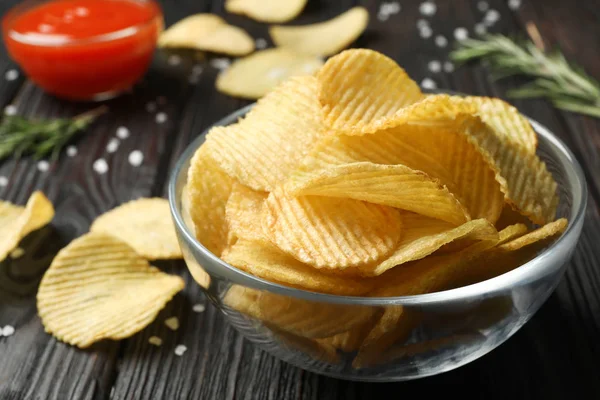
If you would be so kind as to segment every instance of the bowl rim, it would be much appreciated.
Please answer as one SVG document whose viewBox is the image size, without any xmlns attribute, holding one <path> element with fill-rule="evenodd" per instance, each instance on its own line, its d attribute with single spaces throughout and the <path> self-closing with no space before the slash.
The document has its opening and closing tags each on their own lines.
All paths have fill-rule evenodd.
<svg viewBox="0 0 600 400">
<path fill-rule="evenodd" d="M 506 273 L 490 279 L 458 288 L 431 293 L 407 296 L 385 297 L 346 296 L 321 293 L 279 284 L 247 273 L 227 263 L 212 253 L 197 240 L 192 232 L 188 229 L 178 206 L 176 195 L 179 181 L 182 177 L 187 177 L 187 166 L 195 152 L 204 141 L 207 133 L 212 127 L 231 124 L 247 113 L 257 103 L 252 103 L 230 114 L 211 125 L 189 144 L 179 158 L 171 174 L 168 186 L 168 194 L 171 212 L 176 227 L 185 242 L 209 260 L 212 264 L 201 268 L 213 271 L 213 265 L 218 266 L 217 274 L 233 283 L 259 290 L 264 290 L 282 295 L 320 302 L 353 305 L 421 305 L 445 303 L 477 298 L 483 298 L 528 282 L 544 275 L 544 269 L 554 253 L 560 251 L 569 252 L 576 246 L 584 220 L 588 193 L 587 184 L 582 168 L 572 152 L 563 141 L 554 135 L 548 128 L 524 114 L 536 132 L 554 148 L 560 156 L 561 165 L 566 168 L 568 174 L 575 178 L 576 182 L 569 181 L 571 188 L 576 187 L 578 182 L 581 188 L 580 192 L 573 192 L 573 203 L 570 210 L 569 223 L 564 233 L 551 245 L 531 260 Z M 436 91 L 436 93 L 463 94 L 451 91 Z"/>
<path fill-rule="evenodd" d="M 25 34 L 14 31 L 11 24 L 15 18 L 38 4 L 54 1 L 52 0 L 26 0 L 10 8 L 2 19 L 2 30 L 5 40 L 9 37 L 16 42 L 27 45 L 42 47 L 67 47 L 108 42 L 134 36 L 143 30 L 158 22 L 162 25 L 163 17 L 163 12 L 159 3 L 155 0 L 126 0 L 135 3 L 144 3 L 149 4 L 154 7 L 155 13 L 147 19 L 131 26 L 113 31 L 78 39 L 73 39 L 60 35 L 48 35 L 42 34 L 29 37 Z"/>
</svg>

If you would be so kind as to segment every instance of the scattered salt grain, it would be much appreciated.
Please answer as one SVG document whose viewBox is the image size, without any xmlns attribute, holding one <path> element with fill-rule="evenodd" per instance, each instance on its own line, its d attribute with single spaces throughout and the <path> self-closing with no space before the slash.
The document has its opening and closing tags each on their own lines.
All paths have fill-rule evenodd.
<svg viewBox="0 0 600 400">
<path fill-rule="evenodd" d="M 127 127 L 122 126 L 118 128 L 117 129 L 116 134 L 118 138 L 123 140 L 128 138 L 130 134 L 130 132 Z"/>
<path fill-rule="evenodd" d="M 93 168 L 95 172 L 101 175 L 106 173 L 108 171 L 109 167 L 107 162 L 103 159 L 97 159 L 93 164 Z"/>
<path fill-rule="evenodd" d="M 419 7 L 419 11 L 422 15 L 427 16 L 434 16 L 437 10 L 436 4 L 430 1 L 426 1 L 426 2 L 421 3 Z"/>
<path fill-rule="evenodd" d="M 45 172 L 49 170 L 49 162 L 45 160 L 40 160 L 37 164 L 37 169 L 41 172 Z"/>
<path fill-rule="evenodd" d="M 8 116 L 11 116 L 16 114 L 17 113 L 17 109 L 16 106 L 12 105 L 7 105 L 4 110 L 4 114 Z"/>
<path fill-rule="evenodd" d="M 429 22 L 427 20 L 423 19 L 419 19 L 418 21 L 417 19 L 417 26 L 420 30 L 421 29 L 424 27 L 429 27 Z"/>
<path fill-rule="evenodd" d="M 157 347 L 162 345 L 162 339 L 159 337 L 155 336 L 151 336 L 148 340 L 149 344 L 156 346 L 158 346 Z"/>
<path fill-rule="evenodd" d="M 73 157 L 77 155 L 78 151 L 76 147 L 74 146 L 69 146 L 66 151 L 66 152 L 69 157 Z"/>
<path fill-rule="evenodd" d="M 500 20 L 500 14 L 497 10 L 493 9 L 489 9 L 486 13 L 484 17 L 484 24 L 489 27 L 490 26 L 494 25 L 496 22 Z"/>
<path fill-rule="evenodd" d="M 379 21 L 383 22 L 388 20 L 389 19 L 389 15 L 388 14 L 384 14 L 378 13 L 377 17 Z"/>
<path fill-rule="evenodd" d="M 521 0 L 509 0 L 508 3 L 508 5 L 509 9 L 513 10 L 517 10 L 521 5 Z"/>
<path fill-rule="evenodd" d="M 178 330 L 179 328 L 179 321 L 177 317 L 170 317 L 164 321 L 164 324 L 170 329 L 174 331 Z"/>
<path fill-rule="evenodd" d="M 12 81 L 16 80 L 19 76 L 19 72 L 18 71 L 14 69 L 9 69 L 11 70 L 6 71 L 5 75 L 5 79 L 8 81 Z"/>
<path fill-rule="evenodd" d="M 487 32 L 487 27 L 482 23 L 477 23 L 474 28 L 475 33 L 479 35 L 485 35 Z"/>
<path fill-rule="evenodd" d="M 488 10 L 489 9 L 489 5 L 487 1 L 479 1 L 477 5 L 477 7 L 480 12 L 484 12 Z"/>
<path fill-rule="evenodd" d="M 435 81 L 430 78 L 424 78 L 421 83 L 421 87 L 424 89 L 433 90 L 437 88 L 437 85 Z"/>
<path fill-rule="evenodd" d="M 120 144 L 120 143 L 119 139 L 115 138 L 112 138 L 108 143 L 106 147 L 106 151 L 109 153 L 113 153 L 116 152 Z"/>
<path fill-rule="evenodd" d="M 10 256 L 11 259 L 17 259 L 21 257 L 25 254 L 25 250 L 22 248 L 18 247 L 11 251 Z"/>
<path fill-rule="evenodd" d="M 230 67 L 230 60 L 226 58 L 215 58 L 210 61 L 210 65 L 214 68 L 218 69 L 218 70 L 222 71 Z"/>
<path fill-rule="evenodd" d="M 169 65 L 176 66 L 180 64 L 181 62 L 181 57 L 178 55 L 170 55 L 167 61 Z"/>
<path fill-rule="evenodd" d="M 143 153 L 139 150 L 134 150 L 129 154 L 128 158 L 129 164 L 135 167 L 138 167 L 143 163 L 144 157 Z"/>
<path fill-rule="evenodd" d="M 436 73 L 440 72 L 442 68 L 442 65 L 440 61 L 436 60 L 433 60 L 428 63 L 428 68 L 431 72 Z"/>
<path fill-rule="evenodd" d="M 397 2 L 385 2 L 380 5 L 380 7 L 378 11 L 378 19 L 382 21 L 384 21 L 388 19 L 390 15 L 396 14 L 400 12 L 401 11 L 401 7 L 399 3 Z"/>
<path fill-rule="evenodd" d="M 203 304 L 195 304 L 193 307 L 193 311 L 199 313 L 204 312 L 205 310 L 205 305 Z"/>
<path fill-rule="evenodd" d="M 458 27 L 460 28 L 456 28 L 454 32 L 454 36 L 456 40 L 460 41 L 464 40 L 468 38 L 468 31 L 467 29 L 463 27 Z"/>
<path fill-rule="evenodd" d="M 448 42 L 448 41 L 445 37 L 441 35 L 437 35 L 435 38 L 435 43 L 438 47 L 443 48 L 447 46 Z"/>
<path fill-rule="evenodd" d="M 177 345 L 174 351 L 175 355 L 180 356 L 181 356 L 187 351 L 187 347 L 184 345 Z"/>
<path fill-rule="evenodd" d="M 203 70 L 203 67 L 200 65 L 194 65 L 192 68 L 192 72 L 194 75 L 198 75 L 202 74 Z"/>
<path fill-rule="evenodd" d="M 9 181 L 7 177 L 3 176 L 0 176 L 0 187 L 5 187 L 7 186 Z"/>
<path fill-rule="evenodd" d="M 263 38 L 257 38 L 255 41 L 255 47 L 258 49 L 264 49 L 266 48 L 268 44 L 266 40 Z"/>
<path fill-rule="evenodd" d="M 426 39 L 432 36 L 433 32 L 431 28 L 429 26 L 425 26 L 427 27 L 420 28 L 420 35 L 421 37 Z"/>
<path fill-rule="evenodd" d="M 146 105 L 146 111 L 152 113 L 156 111 L 157 110 L 157 106 L 155 102 L 148 102 Z"/>
<path fill-rule="evenodd" d="M 15 329 L 14 327 L 10 325 L 6 325 L 2 330 L 1 328 L 2 333 L 0 336 L 8 337 L 13 335 L 15 331 Z"/>
<path fill-rule="evenodd" d="M 160 113 L 157 113 L 155 119 L 158 124 L 161 124 L 167 121 L 168 118 L 166 113 L 162 112 L 158 112 Z"/>
<path fill-rule="evenodd" d="M 444 71 L 447 73 L 452 73 L 455 69 L 455 67 L 453 63 L 449 61 L 446 61 L 443 66 Z"/>
</svg>

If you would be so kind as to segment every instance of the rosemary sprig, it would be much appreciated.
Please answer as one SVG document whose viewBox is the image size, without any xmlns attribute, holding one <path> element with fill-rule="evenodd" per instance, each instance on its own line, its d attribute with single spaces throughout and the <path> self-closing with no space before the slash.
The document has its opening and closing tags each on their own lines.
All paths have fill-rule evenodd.
<svg viewBox="0 0 600 400">
<path fill-rule="evenodd" d="M 560 51 L 545 52 L 530 41 L 514 39 L 498 34 L 484 36 L 480 39 L 469 39 L 459 42 L 459 47 L 449 55 L 457 64 L 478 59 L 487 60 L 492 70 L 493 76 L 497 79 L 515 75 L 523 75 L 534 79 L 531 82 L 508 92 L 507 96 L 515 98 L 548 98 L 555 107 L 565 110 L 600 118 L 600 83 L 588 75 L 580 68 L 568 62 Z"/>
<path fill-rule="evenodd" d="M 37 160 L 50 155 L 52 160 L 57 159 L 65 145 L 79 132 L 87 128 L 98 116 L 107 112 L 108 107 L 102 106 L 71 118 L 63 118 L 51 120 L 34 120 L 15 115 L 11 116 L 5 116 L 0 125 L 0 161 L 11 156 L 18 158 L 27 154 L 32 154 Z"/>
</svg>

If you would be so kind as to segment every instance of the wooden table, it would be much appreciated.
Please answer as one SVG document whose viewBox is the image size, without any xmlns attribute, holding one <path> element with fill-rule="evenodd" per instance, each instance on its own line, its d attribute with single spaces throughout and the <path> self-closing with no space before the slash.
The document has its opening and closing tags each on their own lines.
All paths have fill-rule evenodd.
<svg viewBox="0 0 600 400">
<path fill-rule="evenodd" d="M 128 340 L 101 343 L 86 352 L 61 343 L 45 333 L 36 312 L 35 296 L 40 277 L 59 248 L 86 231 L 95 216 L 123 202 L 142 196 L 164 196 L 170 171 L 185 146 L 207 126 L 248 103 L 215 92 L 214 81 L 218 71 L 206 61 L 200 63 L 203 69 L 196 84 L 188 82 L 193 61 L 185 59 L 178 65 L 170 65 L 166 56 L 159 53 L 151 73 L 132 93 L 107 103 L 112 110 L 75 143 L 79 153 L 71 158 L 65 154 L 45 172 L 33 159 L 0 162 L 0 176 L 8 177 L 8 184 L 0 187 L 0 199 L 23 204 L 33 190 L 40 189 L 54 202 L 58 214 L 51 226 L 29 237 L 22 246 L 28 250 L 24 258 L 0 263 L 0 326 L 11 325 L 17 329 L 13 336 L 0 339 L 0 399 L 319 399 L 356 399 L 393 393 L 395 397 L 417 396 L 422 399 L 441 390 L 490 399 L 523 398 L 587 399 L 600 397 L 600 247 L 596 241 L 600 238 L 600 121 L 554 110 L 546 101 L 514 101 L 523 112 L 546 125 L 568 144 L 584 167 L 590 190 L 587 218 L 580 243 L 562 283 L 536 316 L 510 340 L 484 357 L 464 367 L 439 376 L 407 383 L 373 384 L 348 382 L 315 375 L 278 361 L 240 337 L 208 303 L 204 312 L 193 312 L 193 305 L 205 302 L 200 290 L 192 281 L 183 262 L 161 263 L 167 271 L 180 274 L 187 280 L 186 290 L 175 298 L 149 327 Z M 327 2 L 311 0 L 296 24 L 325 20 L 359 3 L 371 10 L 369 29 L 353 46 L 374 48 L 394 58 L 419 82 L 428 77 L 444 88 L 475 94 L 504 97 L 506 90 L 521 82 L 515 78 L 493 83 L 486 67 L 470 66 L 434 73 L 427 66 L 433 60 L 446 61 L 449 47 L 437 47 L 433 38 L 440 33 L 451 41 L 456 27 L 466 27 L 471 34 L 483 17 L 476 0 L 437 1 L 437 14 L 430 18 L 433 37 L 424 40 L 417 29 L 420 1 L 401 0 L 401 12 L 381 22 L 376 15 L 382 2 L 339 0 Z M 500 19 L 489 31 L 522 34 L 527 21 L 534 21 L 547 43 L 560 45 L 566 55 L 581 64 L 591 75 L 600 78 L 600 9 L 596 1 L 525 0 L 518 10 L 509 9 L 506 0 L 487 0 L 491 9 L 499 11 Z M 90 109 L 92 105 L 64 103 L 45 94 L 22 76 L 12 82 L 4 79 L 5 72 L 15 67 L 3 49 L 0 53 L 0 106 L 15 105 L 21 115 L 41 117 L 69 116 Z M 224 13 L 222 1 L 162 0 L 167 26 L 189 14 L 200 12 Z M 227 20 L 248 30 L 255 38 L 268 38 L 266 26 L 239 16 L 225 15 Z M 105 149 L 120 125 L 128 128 L 131 134 L 113 154 Z M 164 326 L 163 319 L 177 315 L 182 327 L 175 333 Z M 127 160 L 133 150 L 143 151 L 143 165 L 134 168 Z M 93 163 L 101 157 L 107 161 L 110 169 L 103 175 L 94 171 Z M 156 111 L 147 111 L 148 104 L 155 104 L 169 119 L 160 125 L 155 119 Z M 156 334 L 165 340 L 161 348 L 148 345 L 148 338 Z M 188 350 L 181 358 L 172 351 L 177 344 L 184 344 Z M 17 0 L 2 0 L 0 10 L 3 14 Z"/>
</svg>

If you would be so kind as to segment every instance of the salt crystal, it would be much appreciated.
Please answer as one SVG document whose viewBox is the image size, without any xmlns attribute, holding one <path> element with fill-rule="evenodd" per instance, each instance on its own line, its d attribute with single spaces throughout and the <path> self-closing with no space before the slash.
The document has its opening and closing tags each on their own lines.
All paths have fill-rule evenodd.
<svg viewBox="0 0 600 400">
<path fill-rule="evenodd" d="M 199 313 L 204 312 L 205 310 L 205 305 L 203 304 L 195 304 L 193 307 L 193 311 Z"/>
<path fill-rule="evenodd" d="M 37 164 L 37 169 L 41 172 L 45 172 L 49 170 L 49 162 L 45 160 L 40 160 Z"/>
<path fill-rule="evenodd" d="M 172 317 L 165 320 L 164 323 L 168 328 L 174 331 L 178 330 L 179 328 L 179 321 L 177 317 Z"/>
<path fill-rule="evenodd" d="M 479 1 L 477 5 L 477 7 L 480 12 L 484 12 L 488 10 L 489 9 L 489 5 L 487 1 Z"/>
<path fill-rule="evenodd" d="M 427 27 L 420 28 L 420 35 L 421 37 L 426 39 L 432 36 L 433 32 L 431 28 L 429 26 L 425 26 Z"/>
<path fill-rule="evenodd" d="M 435 43 L 438 47 L 443 48 L 447 46 L 448 42 L 448 41 L 445 37 L 441 35 L 437 35 L 435 38 Z"/>
<path fill-rule="evenodd" d="M 383 22 L 388 20 L 389 16 L 388 14 L 384 14 L 378 13 L 377 17 L 379 21 Z"/>
<path fill-rule="evenodd" d="M 73 157 L 77 155 L 78 151 L 76 147 L 74 146 L 69 146 L 66 151 L 68 156 L 71 157 Z"/>
<path fill-rule="evenodd" d="M 7 177 L 3 176 L 0 176 L 0 187 L 5 187 L 7 186 L 9 181 Z"/>
<path fill-rule="evenodd" d="M 437 85 L 435 81 L 430 78 L 425 78 L 421 83 L 421 87 L 425 89 L 432 90 L 436 89 L 437 87 Z"/>
<path fill-rule="evenodd" d="M 203 71 L 203 67 L 200 65 L 194 65 L 192 68 L 192 73 L 195 75 L 200 75 Z"/>
<path fill-rule="evenodd" d="M 108 171 L 109 167 L 107 162 L 103 159 L 99 159 L 94 162 L 93 167 L 94 171 L 101 175 L 106 173 Z"/>
<path fill-rule="evenodd" d="M 16 114 L 17 113 L 17 109 L 16 106 L 12 105 L 7 105 L 4 110 L 4 114 L 8 116 L 11 116 Z"/>
<path fill-rule="evenodd" d="M 477 23 L 474 28 L 475 33 L 476 33 L 479 35 L 485 35 L 487 32 L 487 27 L 482 23 Z"/>
<path fill-rule="evenodd" d="M 112 138 L 108 143 L 106 147 L 106 151 L 109 153 L 113 153 L 117 151 L 118 148 L 120 143 L 119 139 L 115 138 Z"/>
<path fill-rule="evenodd" d="M 455 69 L 455 67 L 453 63 L 449 61 L 446 61 L 443 66 L 444 71 L 447 73 L 452 73 Z"/>
<path fill-rule="evenodd" d="M 167 61 L 169 65 L 175 66 L 180 64 L 181 62 L 181 57 L 178 55 L 170 55 Z"/>
<path fill-rule="evenodd" d="M 9 69 L 11 70 L 6 71 L 5 75 L 5 79 L 8 81 L 12 81 L 16 80 L 19 76 L 19 75 L 18 71 L 14 69 Z"/>
<path fill-rule="evenodd" d="M 485 25 L 490 26 L 494 25 L 499 19 L 500 21 L 500 14 L 497 10 L 493 9 L 489 9 L 486 13 L 484 17 L 484 21 Z"/>
<path fill-rule="evenodd" d="M 455 29 L 454 34 L 455 39 L 460 41 L 464 40 L 468 38 L 468 31 L 467 29 L 463 27 L 460 27 Z"/>
<path fill-rule="evenodd" d="M 118 128 L 117 127 L 116 134 L 118 138 L 123 140 L 128 138 L 130 136 L 130 132 L 127 127 L 122 126 Z"/>
<path fill-rule="evenodd" d="M 442 66 L 441 62 L 436 60 L 433 60 L 428 63 L 428 67 L 431 72 L 436 73 L 440 72 L 442 68 Z"/>
<path fill-rule="evenodd" d="M 509 0 L 508 3 L 508 5 L 509 9 L 513 10 L 517 10 L 521 5 L 521 0 Z"/>
<path fill-rule="evenodd" d="M 142 163 L 144 159 L 144 156 L 142 152 L 138 150 L 134 150 L 129 154 L 128 158 L 129 164 L 135 167 L 139 167 Z"/>
<path fill-rule="evenodd" d="M 159 337 L 155 336 L 151 336 L 148 340 L 149 343 L 157 347 L 162 345 L 162 339 Z"/>
<path fill-rule="evenodd" d="M 187 351 L 187 347 L 184 345 L 177 345 L 174 351 L 175 355 L 180 356 L 181 356 Z"/>
<path fill-rule="evenodd" d="M 226 58 L 215 58 L 210 61 L 210 64 L 212 67 L 222 71 L 226 69 L 230 66 L 230 60 Z"/>
<path fill-rule="evenodd" d="M 419 9 L 420 13 L 425 16 L 434 16 L 437 10 L 436 4 L 430 1 L 427 1 L 420 4 Z"/>
<path fill-rule="evenodd" d="M 264 49 L 267 47 L 268 43 L 264 38 L 257 38 L 255 41 L 255 47 L 258 49 Z"/>
<path fill-rule="evenodd" d="M 2 330 L 2 336 L 7 337 L 13 335 L 15 331 L 15 329 L 14 327 L 10 325 L 6 325 Z"/>
<path fill-rule="evenodd" d="M 424 27 L 429 27 L 429 22 L 427 20 L 423 19 L 419 19 L 418 21 L 417 19 L 417 27 L 420 29 Z"/>
<path fill-rule="evenodd" d="M 155 119 L 158 124 L 161 124 L 167 121 L 168 118 L 166 113 L 162 112 L 158 112 L 160 113 L 157 113 Z"/>
</svg>

